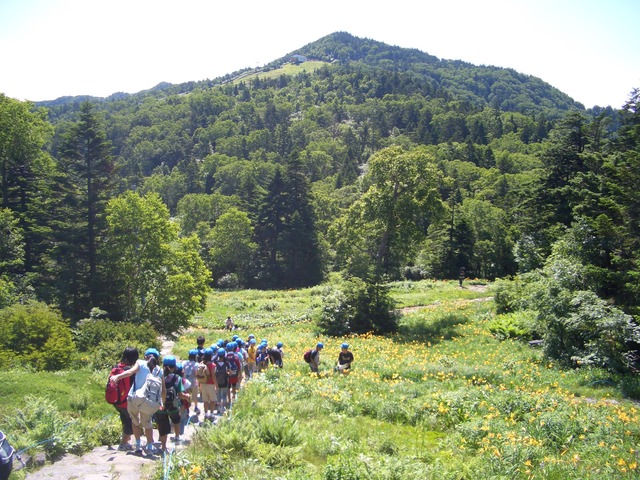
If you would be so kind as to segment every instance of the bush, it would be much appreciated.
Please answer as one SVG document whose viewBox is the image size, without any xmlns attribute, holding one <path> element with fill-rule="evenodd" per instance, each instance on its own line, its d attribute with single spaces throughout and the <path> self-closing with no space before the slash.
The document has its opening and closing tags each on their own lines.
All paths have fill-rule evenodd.
<svg viewBox="0 0 640 480">
<path fill-rule="evenodd" d="M 120 344 L 121 350 L 128 345 L 147 348 L 157 343 L 158 334 L 152 326 L 147 323 L 113 322 L 107 319 L 90 319 L 81 320 L 74 331 L 74 338 L 78 351 L 82 352 L 86 352 L 94 350 L 102 343 L 113 343 Z"/>
<path fill-rule="evenodd" d="M 0 348 L 4 353 L 1 359 L 10 365 L 29 365 L 39 370 L 59 370 L 69 366 L 70 361 L 75 350 L 71 329 L 60 313 L 41 302 L 30 302 L 24 305 L 20 304 L 13 305 L 0 310 Z"/>
<path fill-rule="evenodd" d="M 534 317 L 534 313 L 529 311 L 522 311 L 499 315 L 488 325 L 489 331 L 498 339 L 503 340 L 511 338 L 515 339 L 528 340 L 532 338 L 532 328 Z"/>
<path fill-rule="evenodd" d="M 394 303 L 387 286 L 377 283 L 368 283 L 356 277 L 354 277 L 344 282 L 342 289 L 329 290 L 323 299 L 324 307 L 317 324 L 321 331 L 328 335 L 340 336 L 349 333 L 388 333 L 397 331 L 398 325 L 398 317 L 394 310 Z"/>
</svg>

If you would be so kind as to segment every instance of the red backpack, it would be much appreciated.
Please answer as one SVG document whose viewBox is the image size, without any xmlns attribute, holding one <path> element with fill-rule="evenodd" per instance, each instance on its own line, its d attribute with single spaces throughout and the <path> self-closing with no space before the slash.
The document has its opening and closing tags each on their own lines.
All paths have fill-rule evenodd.
<svg viewBox="0 0 640 480">
<path fill-rule="evenodd" d="M 310 348 L 309 350 L 305 351 L 303 355 L 303 358 L 306 363 L 310 363 L 311 361 L 312 355 L 311 357 L 312 351 Z"/>
<path fill-rule="evenodd" d="M 116 406 L 125 407 L 127 402 L 127 398 L 131 385 L 131 377 L 120 379 L 117 383 L 111 382 L 111 377 L 121 373 L 131 368 L 130 366 L 121 364 L 119 364 L 113 367 L 108 378 L 105 389 L 105 400 L 109 403 Z"/>
</svg>

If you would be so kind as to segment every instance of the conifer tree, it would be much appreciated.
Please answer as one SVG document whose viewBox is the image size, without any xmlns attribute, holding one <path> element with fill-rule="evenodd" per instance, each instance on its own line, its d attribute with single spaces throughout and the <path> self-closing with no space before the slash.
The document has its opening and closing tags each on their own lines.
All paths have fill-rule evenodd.
<svg viewBox="0 0 640 480">
<path fill-rule="evenodd" d="M 111 153 L 111 144 L 106 138 L 105 132 L 91 103 L 85 102 L 80 106 L 80 118 L 69 130 L 63 138 L 60 147 L 60 164 L 62 176 L 61 184 L 63 192 L 59 213 L 59 226 L 55 252 L 58 294 L 63 312 L 75 319 L 81 318 L 88 313 L 91 307 L 98 305 L 100 288 L 98 280 L 99 256 L 99 248 L 105 227 L 104 214 L 106 204 L 112 194 L 115 170 L 115 165 Z"/>
</svg>

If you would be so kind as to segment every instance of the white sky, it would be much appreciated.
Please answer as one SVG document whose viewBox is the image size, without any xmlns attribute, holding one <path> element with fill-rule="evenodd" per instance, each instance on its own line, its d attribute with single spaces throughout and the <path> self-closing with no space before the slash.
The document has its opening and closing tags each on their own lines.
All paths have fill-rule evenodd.
<svg viewBox="0 0 640 480">
<path fill-rule="evenodd" d="M 459 59 L 478 65 L 496 65 L 539 77 L 588 107 L 596 105 L 618 108 L 627 100 L 632 89 L 640 87 L 640 0 L 392 0 L 323 0 L 311 3 L 287 0 L 253 0 L 235 1 L 209 0 L 0 0 L 0 92 L 10 97 L 35 101 L 49 100 L 66 95 L 106 96 L 121 91 L 132 93 L 150 88 L 163 81 L 174 83 L 212 79 L 246 67 L 261 66 L 337 30 L 402 47 L 418 49 L 440 58 Z"/>
</svg>

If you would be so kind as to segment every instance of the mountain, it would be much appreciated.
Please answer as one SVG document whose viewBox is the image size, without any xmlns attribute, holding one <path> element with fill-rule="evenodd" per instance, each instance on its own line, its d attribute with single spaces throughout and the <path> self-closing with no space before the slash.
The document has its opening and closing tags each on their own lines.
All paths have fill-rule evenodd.
<svg viewBox="0 0 640 480">
<path fill-rule="evenodd" d="M 370 39 L 356 37 L 346 32 L 335 32 L 289 53 L 258 69 L 244 69 L 215 79 L 174 85 L 163 82 L 152 88 L 135 94 L 116 93 L 106 98 L 80 96 L 74 97 L 64 97 L 50 101 L 38 102 L 37 105 L 49 108 L 61 107 L 65 112 L 70 104 L 78 104 L 86 100 L 97 102 L 117 101 L 129 97 L 142 98 L 152 96 L 190 93 L 194 90 L 222 85 L 248 73 L 260 74 L 278 69 L 289 62 L 293 55 L 303 55 L 309 59 L 327 62 L 336 67 L 367 67 L 374 71 L 379 70 L 412 76 L 414 83 L 427 85 L 432 93 L 467 102 L 476 107 L 487 105 L 499 110 L 526 113 L 543 113 L 552 119 L 569 110 L 584 110 L 584 106 L 544 81 L 536 77 L 519 73 L 513 69 L 490 66 L 479 66 L 459 60 L 440 59 L 419 50 L 392 46 Z"/>
</svg>

